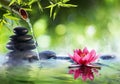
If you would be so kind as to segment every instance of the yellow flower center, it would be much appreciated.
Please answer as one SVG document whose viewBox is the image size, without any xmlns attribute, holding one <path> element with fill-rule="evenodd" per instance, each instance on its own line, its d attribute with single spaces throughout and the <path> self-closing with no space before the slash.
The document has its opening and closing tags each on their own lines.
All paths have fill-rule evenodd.
<svg viewBox="0 0 120 84">
<path fill-rule="evenodd" d="M 84 53 L 82 55 L 81 53 L 81 57 L 83 57 L 87 54 Z"/>
</svg>

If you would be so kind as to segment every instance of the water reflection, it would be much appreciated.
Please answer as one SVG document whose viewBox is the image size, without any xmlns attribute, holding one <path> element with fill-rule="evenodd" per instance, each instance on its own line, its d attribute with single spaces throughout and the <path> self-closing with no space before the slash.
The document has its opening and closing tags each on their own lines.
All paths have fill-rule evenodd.
<svg viewBox="0 0 120 84">
<path fill-rule="evenodd" d="M 68 70 L 68 66 L 72 63 L 68 62 L 70 61 L 64 60 L 59 57 L 61 59 L 48 59 L 43 61 L 45 62 L 41 62 L 43 66 L 42 68 L 40 67 L 39 66 L 40 62 L 39 64 L 38 61 L 33 61 L 35 62 L 30 63 L 26 61 L 27 63 L 20 64 L 16 66 L 8 66 L 4 68 L 3 68 L 4 66 L 3 65 L 0 69 L 0 84 L 67 84 L 65 83 L 72 84 L 104 84 L 102 83 L 109 84 L 118 84 L 119 81 L 120 83 L 120 74 L 119 76 L 120 71 L 118 71 L 115 69 L 114 68 L 119 68 L 119 63 L 114 64 L 113 68 L 111 68 L 104 66 L 100 66 L 102 67 L 101 71 L 99 67 L 97 67 L 98 65 L 94 66 L 96 67 L 91 66 L 85 67 L 87 66 L 82 67 L 78 66 L 77 67 L 73 65 L 71 66 L 75 68 L 69 68 Z M 77 75 L 76 76 L 78 80 L 74 80 L 72 75 L 71 74 L 75 75 Z M 79 80 L 79 78 L 83 79 L 87 81 L 85 81 Z M 72 73 L 68 75 L 68 71 Z M 93 80 L 94 78 L 94 81 L 90 81 L 88 80 Z M 111 81 L 113 82 L 111 83 L 107 83 Z M 77 76 L 78 74 L 78 78 Z M 17 64 L 17 61 L 16 62 Z M 99 75 L 100 74 L 102 75 Z M 99 76 L 96 76 L 97 75 Z"/>
<path fill-rule="evenodd" d="M 93 80 L 94 78 L 94 74 L 98 74 L 98 72 L 100 69 L 100 67 L 96 66 L 77 66 L 74 68 L 71 67 L 69 70 L 69 74 L 73 74 L 74 75 L 74 79 L 76 79 L 80 77 L 81 77 L 83 81 L 86 81 L 88 79 Z"/>
</svg>

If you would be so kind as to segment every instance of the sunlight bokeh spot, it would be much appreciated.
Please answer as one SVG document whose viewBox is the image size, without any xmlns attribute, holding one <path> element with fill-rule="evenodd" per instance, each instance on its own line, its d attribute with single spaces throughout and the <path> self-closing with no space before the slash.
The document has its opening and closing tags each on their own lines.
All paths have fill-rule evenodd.
<svg viewBox="0 0 120 84">
<path fill-rule="evenodd" d="M 76 39 L 79 45 L 80 44 L 84 44 L 85 40 L 83 35 L 78 35 L 76 38 Z"/>
<path fill-rule="evenodd" d="M 91 37 L 94 36 L 95 32 L 96 34 L 96 30 L 94 26 L 92 25 L 91 25 L 87 27 L 86 31 L 86 35 L 91 36 Z"/>
<path fill-rule="evenodd" d="M 48 48 L 50 45 L 51 40 L 50 36 L 46 35 L 43 35 L 41 36 L 37 39 L 39 47 L 42 48 Z"/>
<path fill-rule="evenodd" d="M 64 35 L 66 33 L 66 29 L 65 25 L 61 24 L 57 26 L 55 30 L 58 35 Z"/>
<path fill-rule="evenodd" d="M 35 22 L 33 26 L 36 36 L 38 36 L 44 34 L 46 32 L 47 24 L 46 19 L 39 19 L 39 20 Z"/>
</svg>

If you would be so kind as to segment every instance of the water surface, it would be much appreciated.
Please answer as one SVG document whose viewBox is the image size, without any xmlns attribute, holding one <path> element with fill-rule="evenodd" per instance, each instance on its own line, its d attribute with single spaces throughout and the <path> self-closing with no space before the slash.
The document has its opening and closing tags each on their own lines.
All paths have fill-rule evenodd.
<svg viewBox="0 0 120 84">
<path fill-rule="evenodd" d="M 68 66 L 72 64 L 69 61 L 65 60 L 58 60 L 52 59 L 40 61 L 42 62 L 40 64 L 39 61 L 38 61 L 31 63 L 24 61 L 24 64 L 15 65 L 5 64 L 3 63 L 8 60 L 5 60 L 5 56 L 0 56 L 1 61 L 0 62 L 0 84 L 119 84 L 120 80 L 120 66 L 119 68 L 120 63 L 119 60 L 113 59 L 115 60 L 103 60 L 99 62 L 101 62 L 109 66 L 104 66 L 102 65 L 98 75 L 95 75 L 95 76 L 94 80 L 90 81 L 91 80 L 84 81 L 80 78 L 74 80 L 73 76 L 74 75 L 68 74 L 68 70 L 69 72 Z"/>
</svg>

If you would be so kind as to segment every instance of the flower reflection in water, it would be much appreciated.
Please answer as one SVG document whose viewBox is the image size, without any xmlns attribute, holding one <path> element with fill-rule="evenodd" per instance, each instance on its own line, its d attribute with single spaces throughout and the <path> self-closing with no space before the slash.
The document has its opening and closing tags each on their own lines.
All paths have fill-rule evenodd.
<svg viewBox="0 0 120 84">
<path fill-rule="evenodd" d="M 68 67 L 70 68 L 69 73 L 70 74 L 74 74 L 74 79 L 76 79 L 80 77 L 81 77 L 83 81 L 87 80 L 88 79 L 93 80 L 94 78 L 94 73 L 97 74 L 98 74 L 98 70 L 102 67 L 100 67 L 94 64 L 96 63 L 99 56 L 98 54 L 97 56 L 95 50 L 87 51 L 89 50 L 85 47 L 83 50 L 79 49 L 74 50 L 74 54 L 72 55 L 69 54 L 70 58 L 74 61 L 74 64 Z"/>
<path fill-rule="evenodd" d="M 81 77 L 83 81 L 86 81 L 88 79 L 93 80 L 94 78 L 94 74 L 98 74 L 98 72 L 100 69 L 100 67 L 98 66 L 82 66 L 76 65 L 72 65 L 68 68 L 71 68 L 69 70 L 69 74 L 73 74 L 74 75 L 74 79 L 76 79 L 80 77 Z"/>
</svg>

